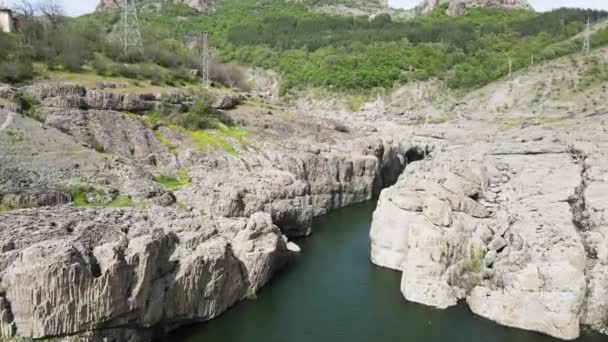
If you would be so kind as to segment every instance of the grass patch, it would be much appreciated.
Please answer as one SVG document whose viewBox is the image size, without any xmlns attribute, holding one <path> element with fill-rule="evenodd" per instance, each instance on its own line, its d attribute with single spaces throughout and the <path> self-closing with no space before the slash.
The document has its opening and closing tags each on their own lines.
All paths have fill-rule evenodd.
<svg viewBox="0 0 608 342">
<path fill-rule="evenodd" d="M 120 77 L 113 77 L 100 75 L 93 71 L 85 69 L 81 72 L 59 71 L 55 70 L 51 71 L 42 66 L 43 67 L 38 67 L 38 71 L 43 79 L 52 80 L 52 82 L 73 82 L 85 86 L 93 86 L 100 82 L 104 82 L 127 85 L 131 82 L 128 78 Z"/>
<path fill-rule="evenodd" d="M 211 131 L 191 131 L 185 130 L 186 133 L 194 140 L 197 147 L 198 148 L 203 151 L 212 151 L 220 149 L 233 156 L 238 156 L 239 153 L 230 142 L 227 141 L 218 136 L 211 133 Z"/>
<path fill-rule="evenodd" d="M 246 294 L 245 297 L 248 300 L 256 300 L 257 298 L 257 294 L 254 289 L 250 289 L 252 288 L 248 289 Z"/>
<path fill-rule="evenodd" d="M 10 206 L 4 204 L 0 204 L 0 213 L 3 213 L 11 211 L 17 209 Z"/>
<path fill-rule="evenodd" d="M 134 203 L 132 199 L 128 196 L 120 196 L 116 198 L 113 201 L 106 205 L 107 207 L 114 208 L 118 208 L 133 207 Z"/>
<path fill-rule="evenodd" d="M 99 83 L 109 83 L 119 85 L 115 88 L 106 88 L 102 90 L 104 92 L 120 94 L 141 94 L 154 93 L 179 89 L 174 86 L 168 85 L 160 85 L 154 84 L 150 81 L 146 81 L 128 78 L 120 76 L 111 76 L 101 75 L 89 68 L 85 68 L 80 72 L 74 72 L 63 70 L 59 71 L 55 70 L 51 71 L 42 69 L 41 74 L 42 78 L 51 82 L 72 82 L 84 86 L 94 86 Z"/>
<path fill-rule="evenodd" d="M 437 118 L 433 118 L 428 121 L 428 124 L 441 124 L 447 122 L 453 121 L 455 119 L 453 115 L 445 113 L 441 117 Z"/>
<path fill-rule="evenodd" d="M 232 126 L 228 126 L 221 124 L 218 130 L 223 136 L 234 139 L 243 146 L 250 146 L 246 139 L 250 136 L 250 133 L 243 129 L 238 127 Z"/>
<path fill-rule="evenodd" d="M 150 128 L 152 129 L 156 129 L 163 121 L 160 115 L 159 114 L 155 112 L 151 112 L 146 115 L 142 118 L 143 122 Z"/>
<path fill-rule="evenodd" d="M 170 142 L 160 131 L 156 130 L 154 133 L 155 137 L 164 145 L 168 148 L 170 152 L 171 152 L 175 151 L 177 147 Z"/>
<path fill-rule="evenodd" d="M 172 191 L 176 191 L 187 186 L 191 185 L 191 182 L 188 173 L 187 169 L 182 169 L 177 173 L 176 177 L 165 176 L 163 175 L 153 178 L 156 182 L 162 185 L 168 190 Z"/>
<path fill-rule="evenodd" d="M 130 197 L 126 196 L 118 196 L 108 203 L 92 203 L 87 200 L 87 196 L 91 193 L 96 193 L 100 195 L 106 195 L 105 191 L 88 188 L 78 188 L 71 191 L 70 193 L 73 204 L 78 207 L 104 207 L 115 208 L 134 207 L 134 202 Z"/>
<path fill-rule="evenodd" d="M 242 146 L 248 146 L 246 139 L 249 133 L 239 128 L 222 125 L 218 129 L 198 130 L 189 130 L 173 124 L 170 128 L 178 130 L 182 133 L 188 135 L 193 140 L 195 145 L 199 150 L 207 152 L 212 151 L 221 150 L 235 157 L 239 155 L 239 152 L 230 141 L 230 139 L 235 140 Z"/>
<path fill-rule="evenodd" d="M 484 256 L 482 251 L 478 251 L 477 249 L 473 248 L 472 247 L 471 253 L 465 267 L 467 271 L 474 273 L 479 273 L 482 271 L 483 267 L 483 262 Z"/>
<path fill-rule="evenodd" d="M 351 95 L 346 98 L 346 106 L 349 111 L 354 112 L 360 111 L 364 105 L 367 101 L 367 98 L 363 95 Z"/>
<path fill-rule="evenodd" d="M 109 88 L 102 90 L 107 93 L 124 94 L 140 94 L 155 93 L 162 92 L 170 90 L 179 89 L 172 86 L 161 86 L 153 85 L 148 82 L 133 82 L 125 87 L 113 88 Z"/>
</svg>

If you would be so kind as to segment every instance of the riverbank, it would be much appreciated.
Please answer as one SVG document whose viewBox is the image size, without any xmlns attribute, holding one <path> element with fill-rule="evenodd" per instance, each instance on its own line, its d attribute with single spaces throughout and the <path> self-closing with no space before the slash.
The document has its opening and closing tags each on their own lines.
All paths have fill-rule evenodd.
<svg viewBox="0 0 608 342">
<path fill-rule="evenodd" d="M 457 307 L 442 311 L 405 301 L 399 292 L 400 274 L 391 270 L 375 266 L 369 262 L 369 231 L 376 202 L 368 202 L 337 210 L 316 220 L 313 226 L 314 235 L 297 241 L 302 248 L 302 255 L 295 261 L 293 266 L 278 274 L 271 283 L 259 292 L 257 299 L 242 302 L 211 322 L 185 327 L 170 335 L 168 340 L 178 342 L 200 342 L 204 341 L 223 342 L 307 342 L 311 341 L 352 342 L 380 341 L 475 342 L 491 341 L 504 342 L 555 342 L 559 340 L 533 333 L 502 327 L 473 315 L 464 307 Z M 604 340 L 599 336 L 587 336 L 577 341 L 584 342 L 599 342 Z"/>
</svg>

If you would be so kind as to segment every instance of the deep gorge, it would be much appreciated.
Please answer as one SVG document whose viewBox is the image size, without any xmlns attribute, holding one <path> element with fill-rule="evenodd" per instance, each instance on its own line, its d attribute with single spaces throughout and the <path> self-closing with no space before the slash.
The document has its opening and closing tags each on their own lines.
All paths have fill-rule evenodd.
<svg viewBox="0 0 608 342">
<path fill-rule="evenodd" d="M 490 340 L 500 342 L 552 342 L 560 340 L 530 332 L 502 327 L 491 322 L 475 316 L 465 307 L 460 306 L 446 310 L 437 310 L 405 301 L 399 290 L 400 273 L 375 266 L 369 261 L 369 231 L 375 202 L 371 201 L 338 210 L 316 220 L 313 229 L 315 233 L 310 237 L 298 241 L 303 253 L 292 266 L 279 274 L 259 293 L 257 299 L 241 302 L 224 314 L 213 321 L 181 328 L 168 336 L 167 340 L 185 342 L 211 341 L 218 342 L 238 342 L 373 341 L 425 341 L 434 342 L 447 341 L 478 342 Z M 586 336 L 576 341 L 587 342 L 602 342 L 606 337 L 596 336 Z"/>
</svg>

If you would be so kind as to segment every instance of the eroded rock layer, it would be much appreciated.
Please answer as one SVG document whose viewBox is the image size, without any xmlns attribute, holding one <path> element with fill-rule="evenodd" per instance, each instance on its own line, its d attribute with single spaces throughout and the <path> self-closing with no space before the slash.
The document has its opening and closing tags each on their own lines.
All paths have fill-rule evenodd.
<svg viewBox="0 0 608 342">
<path fill-rule="evenodd" d="M 608 203 L 605 190 L 608 166 L 604 158 L 608 146 L 602 142 L 565 144 L 556 139 L 552 144 L 539 141 L 531 143 L 478 143 L 473 146 L 451 148 L 424 161 L 409 166 L 396 185 L 382 192 L 372 225 L 372 261 L 379 265 L 402 271 L 401 291 L 406 299 L 443 309 L 465 300 L 474 313 L 507 326 L 536 331 L 556 337 L 570 340 L 579 337 L 582 325 L 587 325 L 599 331 L 605 331 L 608 314 L 605 295 L 608 285 L 605 277 L 607 236 L 606 231 Z"/>
<path fill-rule="evenodd" d="M 19 336 L 37 338 L 71 335 L 89 331 L 122 327 L 145 328 L 161 324 L 169 326 L 189 321 L 212 319 L 248 294 L 263 286 L 273 273 L 287 262 L 286 240 L 267 214 L 257 213 L 246 219 L 208 219 L 193 215 L 157 211 L 150 217 L 135 210 L 81 209 L 63 207 L 29 210 L 3 216 L 0 224 L 2 239 L 2 304 L 1 337 Z"/>
<path fill-rule="evenodd" d="M 36 112 L 18 113 L 0 109 L 0 266 L 0 338 L 21 337 L 33 338 L 72 337 L 95 341 L 105 338 L 146 342 L 154 335 L 187 323 L 212 319 L 242 299 L 253 295 L 300 249 L 287 238 L 311 234 L 312 219 L 331 210 L 370 199 L 395 182 L 407 164 L 433 148 L 431 144 L 412 140 L 411 132 L 393 124 L 345 123 L 304 114 L 246 106 L 222 113 L 234 125 L 215 130 L 194 131 L 160 122 L 151 125 L 146 111 L 161 104 L 175 106 L 174 116 L 190 106 L 190 94 L 172 89 L 149 93 L 130 93 L 117 84 L 83 85 L 72 83 L 42 83 L 10 91 L 37 100 Z M 243 99 L 233 93 L 218 96 L 217 108 L 232 108 Z"/>
<path fill-rule="evenodd" d="M 432 11 L 440 6 L 447 6 L 447 10 L 446 13 L 451 16 L 460 16 L 466 13 L 466 10 L 472 8 L 498 8 L 518 10 L 531 10 L 532 8 L 527 0 L 426 0 L 420 7 L 423 13 L 427 13 Z"/>
</svg>

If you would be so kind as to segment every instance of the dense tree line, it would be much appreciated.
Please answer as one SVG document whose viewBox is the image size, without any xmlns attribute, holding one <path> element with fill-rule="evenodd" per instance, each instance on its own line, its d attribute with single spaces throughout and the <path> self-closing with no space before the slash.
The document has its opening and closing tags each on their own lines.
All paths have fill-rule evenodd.
<svg viewBox="0 0 608 342">
<path fill-rule="evenodd" d="M 225 54 L 231 58 L 283 71 L 286 79 L 286 88 L 310 85 L 343 88 L 366 88 L 390 86 L 397 82 L 436 77 L 445 79 L 452 88 L 480 86 L 507 74 L 510 59 L 514 70 L 528 66 L 533 58 L 538 61 L 574 52 L 581 44 L 567 40 L 583 30 L 588 18 L 594 22 L 608 17 L 608 12 L 587 10 L 564 9 L 538 14 L 528 11 L 510 11 L 494 9 L 477 9 L 460 18 L 449 18 L 441 8 L 428 16 L 408 21 L 393 21 L 387 14 L 370 19 L 366 17 L 338 17 L 311 13 L 243 19 L 241 23 L 227 30 L 226 38 L 232 49 Z M 600 31 L 594 37 L 596 47 L 608 42 L 607 31 Z"/>
<path fill-rule="evenodd" d="M 588 18 L 594 22 L 608 17 L 608 12 L 570 9 L 562 9 L 545 13 L 491 9 L 476 9 L 459 18 L 448 17 L 443 9 L 409 21 L 394 20 L 388 15 L 379 15 L 370 20 L 366 17 L 340 17 L 308 12 L 303 5 L 281 0 L 222 0 L 222 6 L 210 14 L 202 15 L 186 7 L 164 2 L 161 11 L 140 12 L 145 53 L 123 56 L 112 38 L 117 34 L 118 13 L 99 13 L 74 19 L 63 18 L 51 26 L 34 21 L 17 36 L 0 36 L 0 50 L 5 50 L 1 63 L 24 63 L 24 68 L 12 68 L 15 74 L 32 72 L 26 65 L 31 61 L 43 63 L 49 67 L 77 71 L 86 67 L 102 74 L 148 79 L 157 82 L 171 82 L 188 79 L 187 69 L 200 68 L 200 57 L 185 46 L 192 46 L 192 35 L 206 30 L 212 34 L 212 44 L 219 49 L 219 59 L 224 62 L 235 61 L 277 70 L 283 73 L 284 90 L 309 86 L 331 87 L 345 89 L 367 89 L 434 77 L 443 79 L 453 88 L 477 87 L 507 75 L 510 60 L 514 70 L 526 67 L 533 60 L 538 61 L 559 57 L 580 49 L 581 42 L 573 37 L 582 31 Z M 608 30 L 600 30 L 591 37 L 594 48 L 608 43 Z M 214 68 L 221 79 L 238 79 L 238 71 Z M 19 75 L 0 75 L 0 79 L 20 79 Z"/>
</svg>

